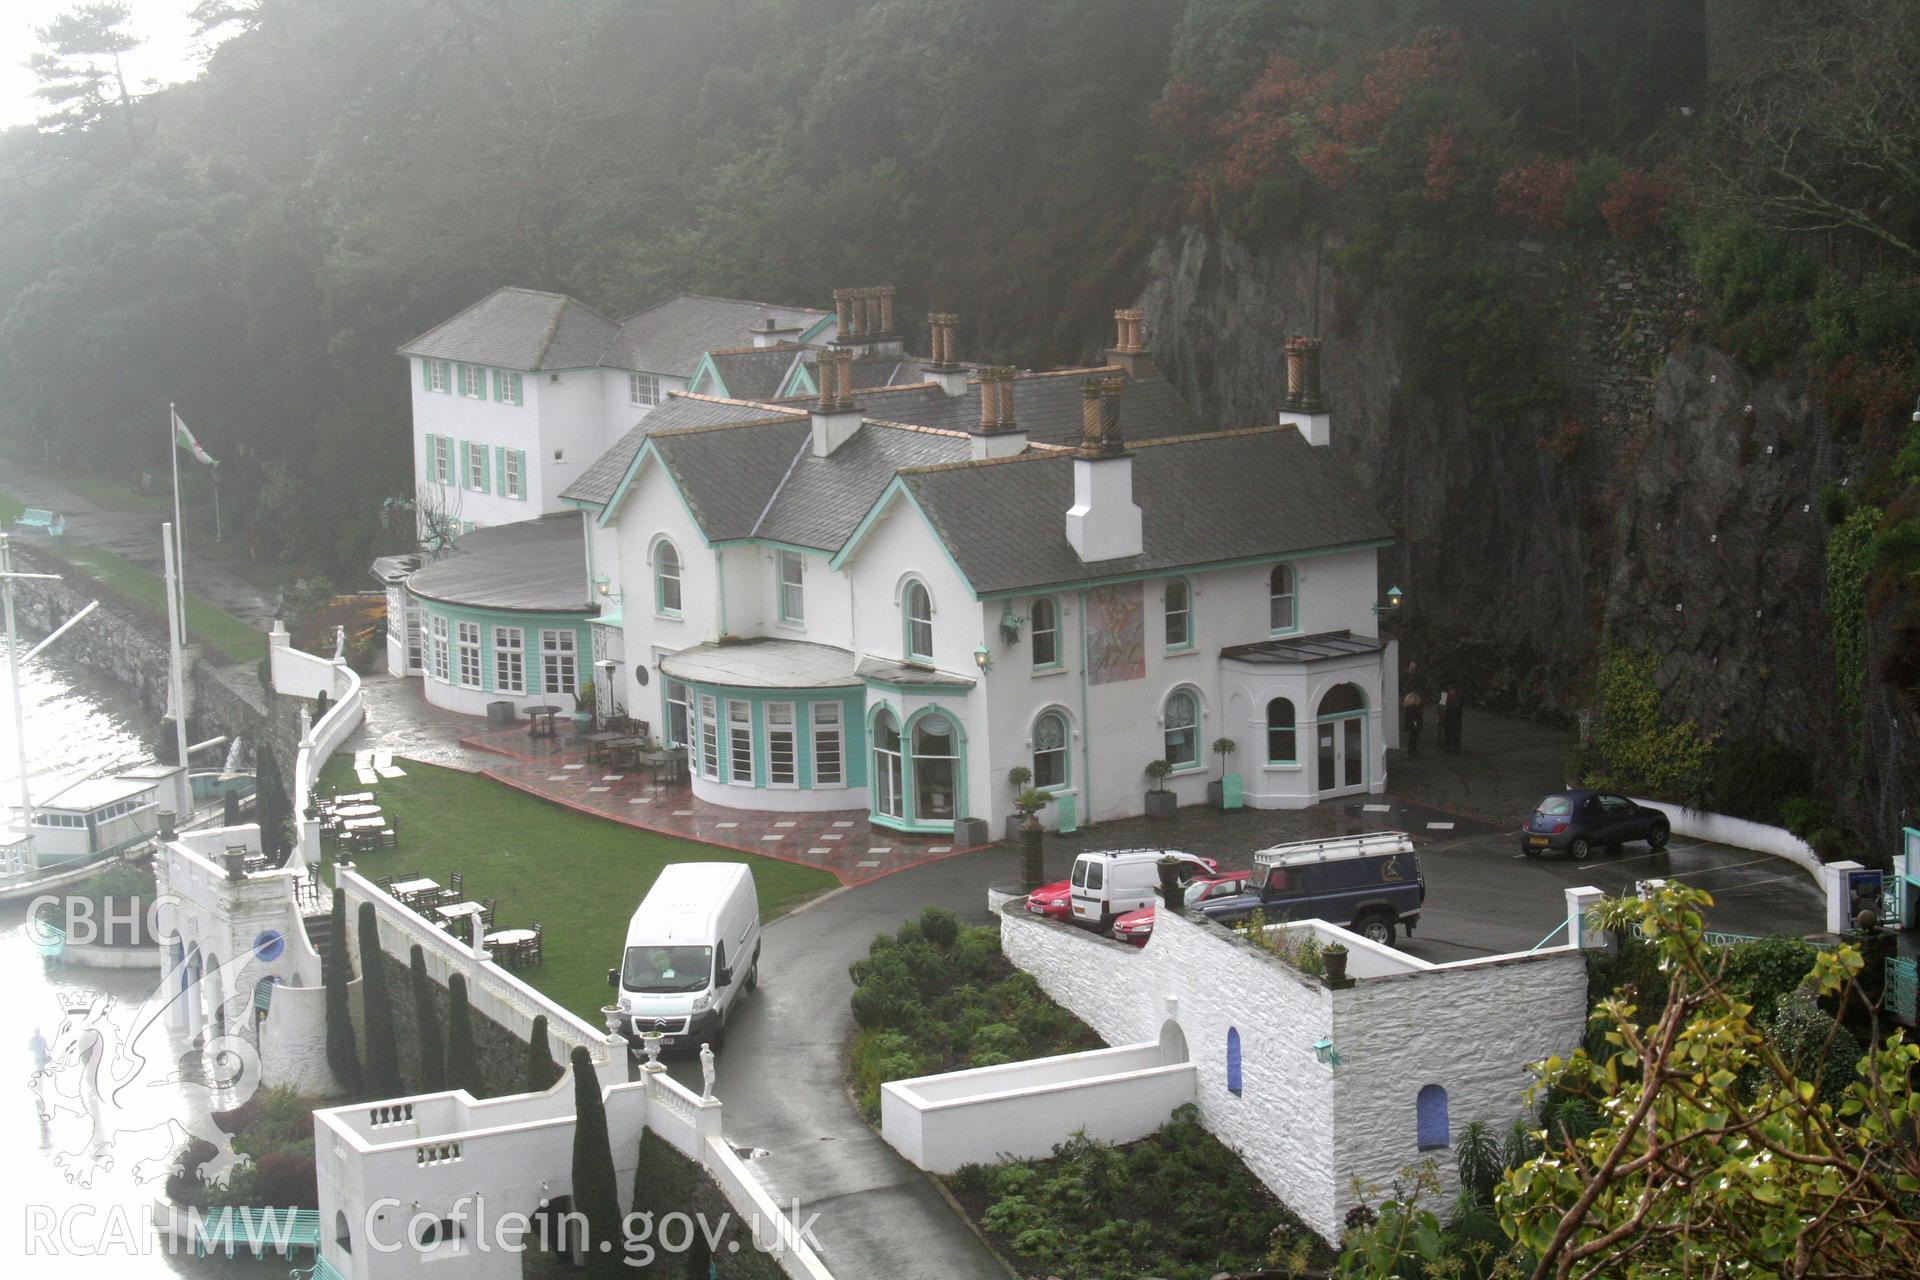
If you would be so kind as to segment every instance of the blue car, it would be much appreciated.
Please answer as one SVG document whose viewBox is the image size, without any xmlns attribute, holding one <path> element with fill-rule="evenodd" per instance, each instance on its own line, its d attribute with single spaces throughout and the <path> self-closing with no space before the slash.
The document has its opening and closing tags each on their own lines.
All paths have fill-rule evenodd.
<svg viewBox="0 0 1920 1280">
<path fill-rule="evenodd" d="M 1645 841 L 1651 850 L 1661 850 L 1670 838 L 1670 824 L 1664 812 L 1639 805 L 1621 795 L 1588 789 L 1572 789 L 1547 795 L 1524 821 L 1521 837 L 1522 853 L 1534 859 L 1549 851 L 1564 852 L 1577 861 L 1586 861 L 1597 847 L 1615 855 L 1627 841 Z"/>
<path fill-rule="evenodd" d="M 1269 924 L 1316 918 L 1347 928 L 1381 945 L 1393 945 L 1397 933 L 1412 934 L 1424 903 L 1425 883 L 1411 838 L 1400 832 L 1380 832 L 1357 836 L 1293 842 L 1254 853 L 1254 868 L 1243 892 L 1200 901 L 1198 910 L 1211 919 L 1228 926 L 1258 915 Z"/>
</svg>

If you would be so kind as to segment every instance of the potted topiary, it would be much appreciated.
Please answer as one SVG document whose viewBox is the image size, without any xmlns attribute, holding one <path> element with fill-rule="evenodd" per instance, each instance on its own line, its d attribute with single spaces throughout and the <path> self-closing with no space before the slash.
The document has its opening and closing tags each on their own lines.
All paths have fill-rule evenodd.
<svg viewBox="0 0 1920 1280">
<path fill-rule="evenodd" d="M 1147 764 L 1145 772 L 1154 782 L 1153 789 L 1147 792 L 1145 798 L 1145 814 L 1149 817 L 1172 817 L 1176 812 L 1178 801 L 1176 793 L 1165 790 L 1164 781 L 1172 772 L 1172 765 L 1166 759 L 1156 759 Z"/>
<path fill-rule="evenodd" d="M 1044 878 L 1043 857 L 1043 829 L 1036 814 L 1052 800 L 1050 793 L 1027 787 L 1016 797 L 1015 802 L 1021 821 L 1019 830 L 1022 853 L 1023 882 L 1028 893 L 1040 888 Z M 1013 772 L 1025 773 L 1025 769 L 1017 769 Z"/>
<path fill-rule="evenodd" d="M 1172 853 L 1164 853 L 1157 861 L 1160 896 L 1170 909 L 1179 910 L 1184 909 L 1184 887 L 1181 882 L 1182 858 Z"/>
<path fill-rule="evenodd" d="M 1019 811 L 1019 798 L 1027 789 L 1032 777 L 1031 770 L 1024 766 L 1014 766 L 1007 772 L 1007 781 L 1014 792 L 1016 813 L 1005 820 L 1005 838 L 1010 841 L 1017 840 L 1019 831 L 1023 829 L 1025 815 Z"/>
<path fill-rule="evenodd" d="M 1233 738 L 1221 737 L 1212 742 L 1211 751 L 1221 758 L 1221 773 L 1219 778 L 1209 782 L 1207 795 L 1208 803 L 1218 808 L 1224 808 L 1224 781 L 1227 759 L 1237 751 L 1237 743 Z"/>
</svg>

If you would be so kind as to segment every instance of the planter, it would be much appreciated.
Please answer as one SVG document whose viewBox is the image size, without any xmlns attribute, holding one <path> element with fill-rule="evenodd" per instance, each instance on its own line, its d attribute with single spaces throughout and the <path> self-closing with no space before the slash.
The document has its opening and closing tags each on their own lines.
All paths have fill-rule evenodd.
<svg viewBox="0 0 1920 1280">
<path fill-rule="evenodd" d="M 1151 818 L 1169 818 L 1175 815 L 1178 805 L 1177 795 L 1170 791 L 1150 791 L 1145 794 L 1145 815 Z"/>
<path fill-rule="evenodd" d="M 1337 950 L 1330 947 L 1322 950 L 1321 955 L 1325 967 L 1326 977 L 1329 985 L 1336 985 L 1346 981 L 1349 953 L 1343 949 Z"/>
<path fill-rule="evenodd" d="M 1029 894 L 1040 887 L 1044 882 L 1043 844 L 1044 830 L 1036 827 L 1019 829 L 1019 837 L 1022 853 L 1022 876 L 1025 889 Z"/>
<path fill-rule="evenodd" d="M 963 848 L 985 845 L 991 841 L 989 823 L 984 819 L 974 818 L 956 819 L 953 833 L 955 846 Z"/>
<path fill-rule="evenodd" d="M 1177 858 L 1163 857 L 1158 864 L 1159 888 L 1161 899 L 1170 908 L 1177 911 L 1184 908 L 1184 890 L 1180 882 L 1181 864 Z"/>
<path fill-rule="evenodd" d="M 1216 808 L 1224 808 L 1224 780 L 1213 780 L 1208 783 L 1206 797 L 1207 804 Z"/>
<path fill-rule="evenodd" d="M 1009 843 L 1018 843 L 1024 819 L 1018 813 L 1005 817 L 1004 824 L 1004 840 Z"/>
</svg>

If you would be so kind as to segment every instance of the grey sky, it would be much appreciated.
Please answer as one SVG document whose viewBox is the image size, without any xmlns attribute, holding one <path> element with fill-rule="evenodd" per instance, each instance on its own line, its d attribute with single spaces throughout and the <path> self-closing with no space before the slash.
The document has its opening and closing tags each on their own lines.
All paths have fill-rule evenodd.
<svg viewBox="0 0 1920 1280">
<path fill-rule="evenodd" d="M 140 88 L 149 79 L 165 84 L 191 78 L 199 73 L 203 54 L 193 37 L 187 15 L 196 0 L 128 0 L 133 15 L 132 28 L 147 39 L 141 48 L 126 56 L 124 64 L 130 84 Z M 0 128 L 33 122 L 44 106 L 33 94 L 38 82 L 24 64 L 39 46 L 32 32 L 63 12 L 76 7 L 75 0 L 9 0 L 0 17 Z"/>
</svg>

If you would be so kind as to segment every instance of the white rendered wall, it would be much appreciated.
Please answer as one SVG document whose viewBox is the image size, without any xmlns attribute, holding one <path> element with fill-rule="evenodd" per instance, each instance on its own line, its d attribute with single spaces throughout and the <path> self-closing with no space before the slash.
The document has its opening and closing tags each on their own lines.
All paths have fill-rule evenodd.
<svg viewBox="0 0 1920 1280">
<path fill-rule="evenodd" d="M 558 496 L 604 453 L 615 437 L 605 413 L 604 372 L 598 368 L 525 373 L 522 385 L 531 390 L 538 383 L 538 434 L 533 444 L 526 444 L 530 488 L 526 504 L 534 514 L 567 509 Z M 535 406 L 535 393 L 528 394 L 528 409 Z"/>
<path fill-rule="evenodd" d="M 415 476 L 423 500 L 429 489 L 438 489 L 443 510 L 463 521 L 489 526 L 534 518 L 549 509 L 542 506 L 543 495 L 537 490 L 538 459 L 543 438 L 570 436 L 581 429 L 575 424 L 542 421 L 543 374 L 527 373 L 522 376 L 523 404 L 509 405 L 492 400 L 492 371 L 488 370 L 487 399 L 464 398 L 456 391 L 431 393 L 422 385 L 421 358 L 409 358 Z M 498 455 L 490 452 L 500 446 L 527 452 L 529 493 L 525 501 L 498 496 Z M 489 449 L 489 494 L 466 489 L 461 471 L 461 441 L 484 443 Z M 425 441 L 430 433 L 453 439 L 453 485 L 434 483 Z M 449 372 L 457 387 L 457 369 Z"/>
<path fill-rule="evenodd" d="M 967 1164 L 993 1163 L 1004 1158 L 1041 1159 L 1079 1132 L 1108 1143 L 1133 1142 L 1164 1126 L 1174 1109 L 1194 1099 L 1194 1069 L 1180 1049 L 1172 1062 L 1166 1045 L 1149 1043 L 1032 1060 L 886 1083 L 881 1088 L 882 1132 L 887 1141 L 920 1169 L 948 1174 Z"/>
<path fill-rule="evenodd" d="M 655 406 L 636 405 L 631 402 L 629 371 L 618 369 L 600 369 L 601 417 L 607 428 L 607 440 L 609 446 L 642 420 Z M 669 393 L 686 391 L 687 380 L 683 377 L 659 375 L 662 403 Z"/>
<path fill-rule="evenodd" d="M 1336 992 L 1214 925 L 1162 911 L 1148 945 L 1138 949 L 1026 914 L 1018 903 L 1001 912 L 1003 947 L 1011 960 L 1110 1042 L 1129 1043 L 1150 1037 L 1159 1018 L 1177 1018 L 1197 1072 L 1197 1102 L 1207 1128 L 1241 1153 L 1251 1169 L 1321 1234 L 1337 1240 L 1355 1177 L 1384 1187 L 1402 1169 L 1431 1154 L 1449 1188 L 1455 1176 L 1452 1150 L 1418 1151 L 1415 1099 L 1421 1086 L 1437 1083 L 1448 1091 L 1451 1135 L 1455 1140 L 1470 1120 L 1484 1120 L 1502 1133 L 1520 1114 L 1531 1062 L 1576 1048 L 1585 1029 L 1586 961 L 1575 947 L 1436 966 L 1394 976 L 1363 978 Z M 1230 1026 L 1239 1034 L 1244 1089 L 1237 1096 L 1226 1089 L 1226 1039 Z M 1341 1059 L 1338 1066 L 1320 1062 L 1312 1046 L 1330 1038 Z"/>
</svg>

